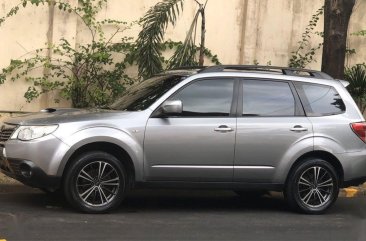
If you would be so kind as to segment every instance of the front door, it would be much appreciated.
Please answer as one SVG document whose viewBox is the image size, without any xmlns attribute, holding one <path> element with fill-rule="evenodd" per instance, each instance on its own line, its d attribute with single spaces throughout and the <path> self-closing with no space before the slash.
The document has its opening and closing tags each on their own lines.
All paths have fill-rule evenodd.
<svg viewBox="0 0 366 241">
<path fill-rule="evenodd" d="M 145 136 L 144 147 L 145 152 L 144 171 L 146 180 L 163 181 L 232 181 L 234 156 L 236 125 L 234 93 L 234 89 L 238 82 L 230 78 L 212 78 L 208 79 L 203 79 L 192 82 L 174 94 L 168 100 L 181 100 L 183 104 L 183 113 L 175 116 L 155 117 L 148 120 Z"/>
</svg>

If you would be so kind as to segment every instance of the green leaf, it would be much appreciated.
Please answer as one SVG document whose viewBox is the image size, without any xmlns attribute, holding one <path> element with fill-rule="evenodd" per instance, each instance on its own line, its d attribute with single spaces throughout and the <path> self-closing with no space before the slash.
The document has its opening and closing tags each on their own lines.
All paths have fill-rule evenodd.
<svg viewBox="0 0 366 241">
<path fill-rule="evenodd" d="M 140 23 L 143 27 L 141 32 L 139 33 L 138 38 L 136 43 L 137 49 L 136 59 L 139 69 L 139 76 L 146 78 L 156 73 L 161 71 L 163 68 L 161 60 L 161 45 L 167 27 L 169 23 L 175 25 L 179 11 L 175 11 L 176 8 L 182 8 L 184 0 L 164 0 L 158 3 L 148 10 L 145 16 L 141 19 Z"/>
</svg>

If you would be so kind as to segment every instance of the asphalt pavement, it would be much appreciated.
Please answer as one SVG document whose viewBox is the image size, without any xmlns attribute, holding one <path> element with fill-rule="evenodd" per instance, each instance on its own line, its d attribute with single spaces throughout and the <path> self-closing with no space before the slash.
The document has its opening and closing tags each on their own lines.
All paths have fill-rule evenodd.
<svg viewBox="0 0 366 241">
<path fill-rule="evenodd" d="M 295 213 L 290 210 L 281 195 L 267 196 L 261 198 L 249 199 L 241 198 L 230 191 L 183 191 L 161 190 L 141 190 L 132 192 L 115 213 L 100 215 L 90 215 L 79 213 L 69 207 L 62 198 L 45 194 L 39 190 L 21 186 L 12 186 L 0 185 L 0 239 L 11 240 L 167 240 L 263 240 L 295 241 L 300 240 L 312 241 L 323 240 L 340 240 L 344 241 L 355 240 L 366 241 L 366 197 L 358 197 L 350 198 L 340 197 L 334 207 L 325 215 L 314 216 Z"/>
</svg>

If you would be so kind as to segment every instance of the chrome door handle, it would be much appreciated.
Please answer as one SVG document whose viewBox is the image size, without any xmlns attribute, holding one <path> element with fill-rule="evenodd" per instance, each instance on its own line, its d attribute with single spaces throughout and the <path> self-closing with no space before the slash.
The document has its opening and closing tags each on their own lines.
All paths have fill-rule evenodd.
<svg viewBox="0 0 366 241">
<path fill-rule="evenodd" d="M 303 132 L 308 131 L 308 128 L 303 127 L 299 125 L 294 126 L 293 128 L 289 129 L 294 132 Z"/>
<path fill-rule="evenodd" d="M 220 127 L 214 129 L 214 131 L 219 132 L 224 132 L 222 133 L 226 132 L 230 132 L 234 131 L 234 129 L 229 127 L 225 125 L 223 125 L 219 126 Z"/>
</svg>

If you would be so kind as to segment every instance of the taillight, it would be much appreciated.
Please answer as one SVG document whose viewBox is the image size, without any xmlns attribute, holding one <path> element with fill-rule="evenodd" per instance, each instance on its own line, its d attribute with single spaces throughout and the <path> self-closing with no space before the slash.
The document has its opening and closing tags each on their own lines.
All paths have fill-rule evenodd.
<svg viewBox="0 0 366 241">
<path fill-rule="evenodd" d="M 360 122 L 356 123 L 352 123 L 351 126 L 351 127 L 354 132 L 362 141 L 366 143 L 366 122 Z"/>
</svg>

